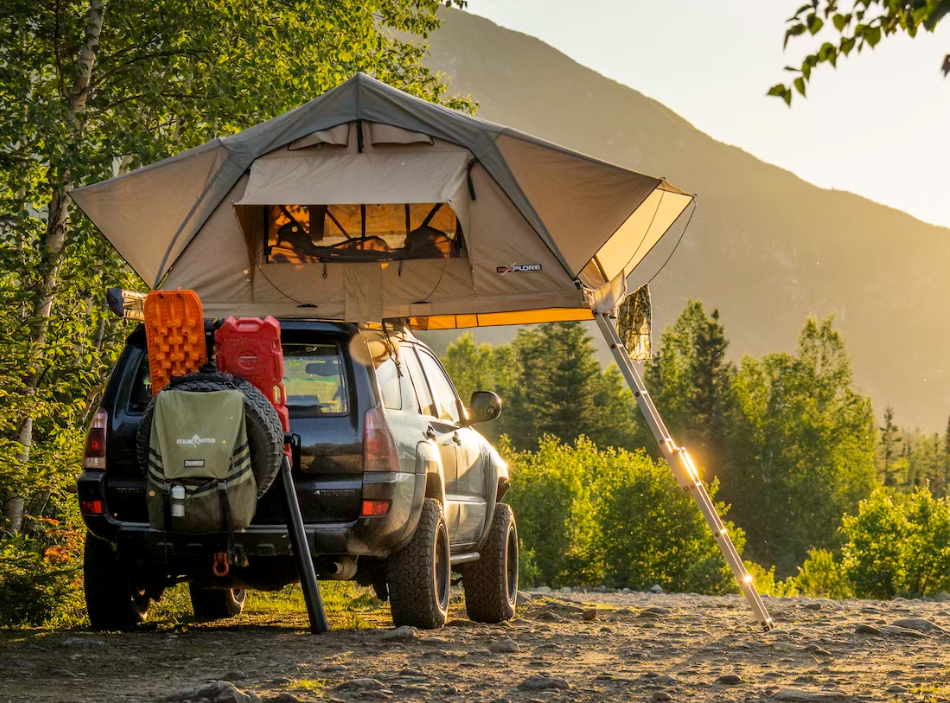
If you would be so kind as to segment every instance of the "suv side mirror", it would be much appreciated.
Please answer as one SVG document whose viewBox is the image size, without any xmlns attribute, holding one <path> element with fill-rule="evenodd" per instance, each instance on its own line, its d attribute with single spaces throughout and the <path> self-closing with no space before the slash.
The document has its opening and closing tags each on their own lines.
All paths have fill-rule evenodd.
<svg viewBox="0 0 950 703">
<path fill-rule="evenodd" d="M 488 391 L 476 391 L 472 394 L 469 409 L 469 417 L 468 424 L 477 424 L 491 421 L 497 418 L 501 414 L 502 408 L 502 400 L 496 393 Z"/>
</svg>

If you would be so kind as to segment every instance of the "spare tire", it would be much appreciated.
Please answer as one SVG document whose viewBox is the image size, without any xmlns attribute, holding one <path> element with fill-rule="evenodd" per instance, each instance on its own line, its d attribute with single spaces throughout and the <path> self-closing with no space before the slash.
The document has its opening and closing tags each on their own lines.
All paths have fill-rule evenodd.
<svg viewBox="0 0 950 703">
<path fill-rule="evenodd" d="M 226 390 L 239 390 L 244 397 L 245 422 L 252 468 L 257 484 L 257 498 L 261 497 L 271 486 L 279 470 L 284 444 L 284 435 L 280 419 L 275 409 L 262 393 L 247 380 L 224 373 L 215 372 L 211 373 L 197 373 L 175 379 L 161 391 L 176 390 L 191 392 L 210 392 Z M 153 397 L 147 407 L 139 427 L 137 437 L 137 456 L 140 470 L 147 475 L 149 445 L 155 398 Z"/>
</svg>

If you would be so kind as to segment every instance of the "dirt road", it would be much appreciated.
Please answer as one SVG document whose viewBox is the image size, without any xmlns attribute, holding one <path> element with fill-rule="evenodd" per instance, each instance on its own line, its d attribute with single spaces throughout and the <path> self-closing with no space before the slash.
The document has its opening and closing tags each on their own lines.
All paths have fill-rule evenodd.
<svg viewBox="0 0 950 703">
<path fill-rule="evenodd" d="M 454 605 L 451 624 L 441 631 L 412 633 L 388 630 L 383 609 L 375 616 L 378 629 L 340 630 L 318 637 L 306 635 L 304 614 L 254 611 L 222 624 L 162 624 L 134 633 L 98 633 L 78 631 L 0 631 L 0 701 L 162 701 L 185 688 L 218 680 L 231 681 L 246 697 L 226 686 L 187 699 L 238 703 L 259 698 L 276 702 L 393 700 L 422 701 L 720 701 L 950 701 L 950 633 L 950 604 L 898 600 L 889 602 L 774 599 L 767 602 L 780 628 L 769 634 L 758 633 L 741 598 L 670 595 L 573 593 L 536 595 L 513 623 L 489 627 L 468 622 L 461 607 Z"/>
</svg>

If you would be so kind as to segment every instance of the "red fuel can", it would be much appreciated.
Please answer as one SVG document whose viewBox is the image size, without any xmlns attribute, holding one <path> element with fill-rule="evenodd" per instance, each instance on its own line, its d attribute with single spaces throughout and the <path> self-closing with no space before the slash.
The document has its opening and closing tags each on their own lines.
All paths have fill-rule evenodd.
<svg viewBox="0 0 950 703">
<path fill-rule="evenodd" d="M 218 370 L 245 379 L 261 391 L 276 409 L 285 432 L 290 432 L 289 418 L 283 381 L 284 371 L 279 322 L 271 316 L 264 319 L 228 317 L 215 333 L 216 351 L 216 365 Z M 285 451 L 290 456 L 290 447 L 286 444 Z"/>
</svg>

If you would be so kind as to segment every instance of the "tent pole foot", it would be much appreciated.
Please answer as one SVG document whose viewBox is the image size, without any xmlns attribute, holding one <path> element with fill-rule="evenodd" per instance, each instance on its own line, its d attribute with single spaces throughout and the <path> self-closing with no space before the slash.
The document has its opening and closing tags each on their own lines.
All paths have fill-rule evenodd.
<svg viewBox="0 0 950 703">
<path fill-rule="evenodd" d="M 321 634 L 327 632 L 329 628 L 324 611 L 314 567 L 307 540 L 303 521 L 292 478 L 290 462 L 287 457 L 283 456 L 281 462 L 280 476 L 281 490 L 289 535 L 306 604 L 312 634 Z"/>
<path fill-rule="evenodd" d="M 722 553 L 737 580 L 740 590 L 751 608 L 761 629 L 766 632 L 772 630 L 775 626 L 755 587 L 752 576 L 748 573 L 704 486 L 700 477 L 685 448 L 676 445 L 666 428 L 638 371 L 631 360 L 614 326 L 606 313 L 595 312 L 595 319 L 610 348 L 611 352 L 635 398 L 638 406 L 681 488 L 693 497 L 711 530 Z"/>
</svg>

